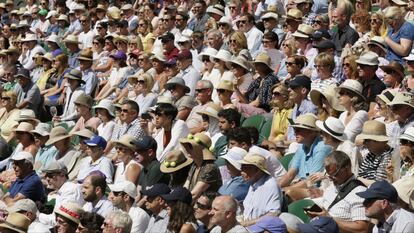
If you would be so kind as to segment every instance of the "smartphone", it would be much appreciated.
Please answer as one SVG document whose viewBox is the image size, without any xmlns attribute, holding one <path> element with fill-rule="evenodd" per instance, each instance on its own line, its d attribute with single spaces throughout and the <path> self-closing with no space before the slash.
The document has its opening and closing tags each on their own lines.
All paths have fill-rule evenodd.
<svg viewBox="0 0 414 233">
<path fill-rule="evenodd" d="M 141 116 L 141 118 L 147 120 L 151 120 L 152 118 L 152 116 L 148 113 L 143 113 Z"/>
<path fill-rule="evenodd" d="M 316 204 L 313 205 L 309 207 L 305 207 L 304 210 L 305 211 L 318 212 L 322 212 L 322 208 L 320 207 Z"/>
</svg>

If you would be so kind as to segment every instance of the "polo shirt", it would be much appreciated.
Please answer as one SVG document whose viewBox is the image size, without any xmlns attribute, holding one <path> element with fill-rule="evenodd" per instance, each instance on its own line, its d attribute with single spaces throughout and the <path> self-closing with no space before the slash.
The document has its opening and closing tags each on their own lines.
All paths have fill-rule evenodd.
<svg viewBox="0 0 414 233">
<path fill-rule="evenodd" d="M 382 91 L 386 89 L 386 87 L 384 83 L 377 77 L 375 75 L 375 77 L 371 79 L 364 82 L 363 84 L 363 88 L 362 95 L 365 96 L 368 102 L 376 102 L 376 96 L 382 93 Z"/>
<path fill-rule="evenodd" d="M 394 30 L 390 27 L 388 27 L 388 31 L 387 36 L 394 42 L 400 44 L 402 38 L 403 39 L 414 40 L 414 25 L 408 22 L 404 22 L 402 26 L 398 29 L 398 31 L 394 33 Z M 388 51 L 385 58 L 390 61 L 394 60 L 399 62 L 402 63 L 403 61 L 403 56 L 401 56 L 397 54 L 393 51 L 391 47 L 388 46 Z"/>
<path fill-rule="evenodd" d="M 338 29 L 338 31 L 334 33 L 333 34 L 332 38 L 336 48 L 337 53 L 341 53 L 346 44 L 350 44 L 353 45 L 359 38 L 359 36 L 357 32 L 352 28 L 348 25 L 347 25 L 342 29 Z"/>
<path fill-rule="evenodd" d="M 372 233 L 388 232 L 409 233 L 410 233 L 414 232 L 414 214 L 403 209 L 397 209 L 393 211 L 393 212 L 384 223 L 380 223 L 374 226 Z"/>
<path fill-rule="evenodd" d="M 157 183 L 163 183 L 168 184 L 169 180 L 169 176 L 165 174 L 160 171 L 160 164 L 158 160 L 155 159 L 149 163 L 147 167 L 146 165 L 141 171 L 139 178 L 138 183 L 142 188 L 145 191 L 145 187 L 153 185 Z"/>
<path fill-rule="evenodd" d="M 167 210 L 163 209 L 158 215 L 152 215 L 150 218 L 147 229 L 145 232 L 147 233 L 160 232 L 167 232 L 167 227 L 169 220 L 169 216 Z"/>
<path fill-rule="evenodd" d="M 113 179 L 114 169 L 114 167 L 111 160 L 108 158 L 104 156 L 100 157 L 100 158 L 93 162 L 91 156 L 90 156 L 83 158 L 80 162 L 80 166 L 79 171 L 77 177 L 78 180 L 82 180 L 86 178 L 92 171 L 100 170 L 103 174 L 105 174 L 107 183 L 112 183 Z"/>
<path fill-rule="evenodd" d="M 23 195 L 27 198 L 32 200 L 35 202 L 39 202 L 37 201 L 44 202 L 45 200 L 45 191 L 42 183 L 39 177 L 34 170 L 31 173 L 22 179 L 21 178 L 17 178 L 15 182 L 14 182 L 9 190 L 10 197 L 13 198 L 19 193 Z"/>
<path fill-rule="evenodd" d="M 17 104 L 19 104 L 25 101 L 26 101 L 30 102 L 26 108 L 32 109 L 35 113 L 37 117 L 38 113 L 38 112 L 42 99 L 42 95 L 41 97 L 40 91 L 36 84 L 30 82 L 27 86 L 23 87 L 18 83 L 15 87 L 15 91 L 17 95 Z"/>
<path fill-rule="evenodd" d="M 84 211 L 95 213 L 96 213 L 104 217 L 104 218 L 110 213 L 116 209 L 110 200 L 108 200 L 106 196 L 103 196 L 98 202 L 94 207 L 92 203 L 93 202 L 87 202 L 83 207 Z"/>
<path fill-rule="evenodd" d="M 232 196 L 238 201 L 243 201 L 245 198 L 248 192 L 250 185 L 250 184 L 243 179 L 241 175 L 236 177 L 232 177 L 231 180 L 224 184 L 219 188 L 218 193 L 222 195 L 228 195 Z"/>
</svg>

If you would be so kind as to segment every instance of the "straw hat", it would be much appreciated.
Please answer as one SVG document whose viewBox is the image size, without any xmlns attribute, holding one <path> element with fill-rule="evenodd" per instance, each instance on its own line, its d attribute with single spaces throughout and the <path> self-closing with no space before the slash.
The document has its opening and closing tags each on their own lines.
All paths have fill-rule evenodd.
<svg viewBox="0 0 414 233">
<path fill-rule="evenodd" d="M 245 56 L 241 55 L 240 55 L 235 58 L 229 61 L 231 65 L 232 63 L 240 66 L 245 69 L 245 70 L 250 71 L 251 67 L 249 62 L 246 58 Z"/>
<path fill-rule="evenodd" d="M 267 169 L 266 160 L 263 156 L 256 154 L 251 153 L 247 153 L 242 160 L 239 161 L 241 165 L 251 165 L 255 166 L 262 171 L 267 174 L 270 175 L 270 173 Z"/>
<path fill-rule="evenodd" d="M 296 9 L 291 9 L 287 12 L 286 16 L 282 16 L 287 19 L 292 19 L 296 21 L 302 21 L 303 15 L 303 14 L 300 10 Z"/>
<path fill-rule="evenodd" d="M 221 80 L 218 85 L 216 89 L 217 90 L 224 90 L 233 92 L 234 90 L 234 85 L 232 81 L 228 80 Z"/>
<path fill-rule="evenodd" d="M 414 142 L 414 127 L 412 126 L 410 127 L 408 127 L 400 137 L 399 139 L 402 140 L 400 139 L 407 140 L 413 142 Z"/>
<path fill-rule="evenodd" d="M 317 120 L 315 123 L 318 128 L 324 132 L 341 141 L 345 141 L 347 138 L 345 134 L 344 133 L 345 127 L 341 121 L 337 118 L 331 117 L 329 117 L 324 121 Z"/>
<path fill-rule="evenodd" d="M 68 25 L 70 23 L 67 15 L 62 14 L 60 15 L 59 16 L 57 20 L 60 21 L 65 21 Z"/>
<path fill-rule="evenodd" d="M 94 61 L 93 60 L 93 51 L 90 49 L 84 49 L 79 53 L 78 60 Z"/>
<path fill-rule="evenodd" d="M 39 40 L 38 39 L 36 35 L 34 34 L 26 34 L 24 39 L 20 40 L 23 42 L 35 41 Z"/>
<path fill-rule="evenodd" d="M 34 111 L 30 109 L 22 109 L 20 112 L 19 116 L 16 121 L 18 122 L 25 121 L 33 121 L 40 122 L 36 117 Z"/>
<path fill-rule="evenodd" d="M 229 149 L 227 153 L 223 156 L 222 155 L 222 159 L 226 160 L 228 162 L 238 170 L 240 171 L 241 170 L 241 166 L 240 161 L 246 156 L 247 152 L 247 151 L 241 148 L 237 147 L 231 147 L 233 148 Z"/>
<path fill-rule="evenodd" d="M 54 143 L 65 139 L 71 137 L 71 135 L 69 135 L 67 131 L 64 127 L 60 126 L 55 126 L 51 131 L 49 136 L 49 140 L 45 143 L 47 147 L 48 146 L 54 144 Z"/>
<path fill-rule="evenodd" d="M 253 62 L 254 63 L 260 63 L 264 64 L 270 68 L 268 69 L 272 69 L 271 66 L 271 60 L 267 53 L 262 53 L 258 55 L 257 55 Z"/>
<path fill-rule="evenodd" d="M 345 111 L 345 110 L 344 106 L 339 103 L 339 95 L 337 89 L 335 89 L 335 86 L 331 85 L 333 86 L 327 86 L 324 90 L 316 89 L 312 89 L 310 92 L 310 98 L 312 102 L 315 106 L 318 106 L 321 102 L 321 100 L 320 100 L 322 96 L 326 98 L 328 102 L 334 110 L 341 112 Z"/>
<path fill-rule="evenodd" d="M 375 45 L 379 47 L 385 52 L 387 52 L 387 48 L 384 38 L 383 38 L 380 36 L 375 36 L 370 39 L 370 41 L 366 44 L 369 45 Z"/>
<path fill-rule="evenodd" d="M 362 133 L 356 136 L 356 141 L 360 141 L 367 140 L 367 139 L 376 141 L 381 142 L 387 142 L 389 139 L 386 133 L 386 127 L 384 123 L 374 120 L 370 120 L 365 122 L 363 126 Z"/>
<path fill-rule="evenodd" d="M 72 34 L 68 34 L 70 35 L 67 35 L 65 39 L 62 41 L 65 43 L 72 43 L 78 44 L 82 43 L 80 41 L 79 43 L 78 36 Z"/>
<path fill-rule="evenodd" d="M 386 104 L 388 105 L 394 98 L 397 93 L 397 91 L 395 90 L 387 89 L 389 90 L 384 90 L 381 94 L 377 95 L 377 98 L 381 100 Z"/>
<path fill-rule="evenodd" d="M 359 81 L 350 79 L 347 79 L 338 87 L 337 88 L 338 93 L 340 89 L 345 89 L 354 93 L 360 97 L 365 100 L 365 98 L 362 93 L 363 89 L 363 87 L 361 83 Z"/>
<path fill-rule="evenodd" d="M 0 228 L 4 228 L 9 229 L 15 232 L 24 233 L 26 233 L 28 229 L 30 224 L 31 224 L 31 220 L 23 214 L 19 213 L 10 213 L 4 222 L 0 224 Z"/>
<path fill-rule="evenodd" d="M 268 12 L 264 14 L 261 18 L 262 22 L 263 20 L 264 19 L 273 19 L 278 20 L 278 16 L 277 13 L 273 12 Z"/>
<path fill-rule="evenodd" d="M 187 86 L 186 85 L 184 80 L 180 77 L 174 77 L 170 79 L 164 86 L 164 88 L 168 90 L 172 88 L 174 85 L 178 85 L 184 87 L 185 91 L 185 93 L 189 93 L 190 92 L 190 88 Z"/>
<path fill-rule="evenodd" d="M 319 131 L 319 130 L 316 125 L 316 121 L 319 119 L 315 115 L 310 113 L 307 113 L 299 116 L 294 120 L 290 118 L 289 119 L 288 118 L 289 122 L 293 128 L 301 128 L 310 130 Z"/>
<path fill-rule="evenodd" d="M 92 108 L 93 104 L 93 98 L 91 96 L 84 93 L 83 93 L 79 95 L 74 102 L 76 104 L 88 107 L 88 108 Z"/>
<path fill-rule="evenodd" d="M 180 139 L 180 144 L 185 148 L 187 148 L 183 145 L 187 144 L 191 144 L 193 147 L 201 147 L 203 156 L 203 160 L 213 160 L 217 159 L 215 157 L 210 150 L 210 147 L 213 145 L 209 136 L 203 132 L 202 133 L 198 133 L 194 135 L 190 134 L 186 138 Z M 187 153 L 186 149 L 185 150 Z"/>
<path fill-rule="evenodd" d="M 119 144 L 124 146 L 134 151 L 136 150 L 136 142 L 137 142 L 136 138 L 129 134 L 126 134 L 122 136 L 117 140 L 114 140 L 113 143 L 115 144 Z"/>
<path fill-rule="evenodd" d="M 65 202 L 57 209 L 54 210 L 55 214 L 59 215 L 77 224 L 79 224 L 81 215 L 84 211 L 82 207 L 77 203 L 71 202 Z"/>
<path fill-rule="evenodd" d="M 358 59 L 356 61 L 357 64 L 361 64 L 371 66 L 377 66 L 379 64 L 378 55 L 376 53 L 369 51 L 368 52 L 362 53 Z"/>
<path fill-rule="evenodd" d="M 196 113 L 201 115 L 204 114 L 217 119 L 219 118 L 217 113 L 223 109 L 218 105 L 216 103 L 210 102 L 208 103 L 207 103 L 205 107 L 201 110 L 197 111 Z"/>
<path fill-rule="evenodd" d="M 211 55 L 210 57 L 210 61 L 213 62 L 214 62 L 214 59 L 218 59 L 222 61 L 227 62 L 231 60 L 232 58 L 232 56 L 230 52 L 226 50 L 222 49 L 218 51 L 215 55 Z"/>
<path fill-rule="evenodd" d="M 216 55 L 218 51 L 216 49 L 212 48 L 208 47 L 210 48 L 208 48 L 204 51 L 199 54 L 198 57 L 199 60 L 202 61 L 202 57 L 205 56 L 211 57 Z"/>
<path fill-rule="evenodd" d="M 412 108 L 414 108 L 414 97 L 411 93 L 405 92 L 399 92 L 395 95 L 394 99 L 387 105 L 393 106 L 394 105 L 404 105 L 408 106 Z"/>
<path fill-rule="evenodd" d="M 43 59 L 45 59 L 51 62 L 53 62 L 53 55 L 51 53 L 47 53 L 43 55 L 42 58 Z"/>
<path fill-rule="evenodd" d="M 111 100 L 105 99 L 101 100 L 98 104 L 99 105 L 94 106 L 93 109 L 106 109 L 111 116 L 114 117 L 115 117 L 115 110 Z"/>
<path fill-rule="evenodd" d="M 172 150 L 166 154 L 166 157 L 163 163 L 161 163 L 160 168 L 161 172 L 166 173 L 171 173 L 179 170 L 189 165 L 193 162 L 193 159 L 186 157 L 182 151 L 180 150 Z"/>
<path fill-rule="evenodd" d="M 85 82 L 82 78 L 82 74 L 80 70 L 75 69 L 71 69 L 68 74 L 67 72 L 64 76 L 64 77 L 69 79 L 76 80 L 82 83 L 86 83 Z"/>
<path fill-rule="evenodd" d="M 80 137 L 90 138 L 95 135 L 91 130 L 84 128 L 86 129 L 84 129 L 77 131 L 71 133 L 71 137 L 73 135 L 82 136 Z"/>
<path fill-rule="evenodd" d="M 404 74 L 404 68 L 399 62 L 395 61 L 391 61 L 388 65 L 382 66 L 379 67 L 386 73 L 393 72 L 394 72 L 399 75 L 400 79 L 403 79 L 405 75 Z"/>
<path fill-rule="evenodd" d="M 309 38 L 313 35 L 314 31 L 313 27 L 307 24 L 300 24 L 298 28 L 292 35 L 292 36 L 302 38 Z"/>
<path fill-rule="evenodd" d="M 35 127 L 31 124 L 27 122 L 21 122 L 16 129 L 12 130 L 15 132 L 22 132 L 29 133 L 30 135 L 30 130 L 31 132 L 34 128 Z"/>
</svg>

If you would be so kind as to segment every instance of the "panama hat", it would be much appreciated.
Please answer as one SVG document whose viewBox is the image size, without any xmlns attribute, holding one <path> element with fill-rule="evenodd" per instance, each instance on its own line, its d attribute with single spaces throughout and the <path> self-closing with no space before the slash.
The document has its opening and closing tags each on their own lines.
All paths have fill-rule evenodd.
<svg viewBox="0 0 414 233">
<path fill-rule="evenodd" d="M 380 36 L 375 36 L 370 39 L 370 41 L 366 44 L 369 45 L 375 45 L 379 47 L 385 52 L 387 52 L 387 48 L 384 38 L 383 38 Z"/>
<path fill-rule="evenodd" d="M 57 35 L 53 34 L 51 35 L 48 37 L 47 37 L 46 41 L 49 42 L 59 43 L 59 37 Z"/>
<path fill-rule="evenodd" d="M 117 140 L 114 140 L 113 143 L 115 144 L 119 144 L 124 146 L 134 151 L 136 150 L 136 145 L 137 139 L 131 135 L 130 134 L 126 134 L 122 136 Z"/>
<path fill-rule="evenodd" d="M 82 72 L 79 70 L 75 69 L 71 69 L 68 74 L 67 72 L 64 76 L 64 77 L 69 79 L 76 80 L 82 83 L 86 83 L 85 82 L 82 78 Z"/>
<path fill-rule="evenodd" d="M 340 89 L 345 89 L 354 93 L 360 97 L 365 100 L 365 98 L 362 93 L 363 89 L 363 87 L 361 83 L 359 81 L 350 79 L 346 79 L 338 88 L 337 86 L 338 93 Z"/>
<path fill-rule="evenodd" d="M 65 39 L 62 41 L 65 43 L 70 43 L 78 44 L 82 43 L 80 41 L 79 43 L 78 36 L 72 34 L 68 34 L 70 35 L 67 35 Z"/>
<path fill-rule="evenodd" d="M 166 155 L 164 162 L 161 163 L 160 168 L 161 172 L 166 173 L 171 173 L 179 170 L 189 165 L 193 162 L 193 159 L 186 157 L 182 151 L 180 150 L 173 150 L 169 152 Z"/>
<path fill-rule="evenodd" d="M 187 86 L 186 85 L 184 80 L 180 77 L 174 77 L 167 81 L 167 82 L 164 86 L 164 88 L 168 90 L 172 88 L 176 85 L 178 85 L 184 87 L 185 93 L 189 93 L 190 92 L 190 88 Z"/>
<path fill-rule="evenodd" d="M 20 112 L 19 116 L 16 121 L 18 122 L 25 121 L 33 121 L 40 122 L 36 117 L 34 111 L 30 109 L 22 109 Z"/>
<path fill-rule="evenodd" d="M 227 153 L 223 156 L 221 157 L 233 166 L 238 170 L 240 171 L 241 170 L 241 166 L 240 161 L 246 156 L 247 152 L 247 151 L 241 148 L 237 147 L 231 147 L 233 148 L 229 149 Z"/>
<path fill-rule="evenodd" d="M 262 156 L 257 154 L 250 153 L 247 153 L 242 160 L 239 161 L 241 165 L 251 165 L 255 166 L 262 171 L 267 174 L 270 175 L 270 173 L 267 169 L 266 160 L 267 159 Z"/>
<path fill-rule="evenodd" d="M 308 113 L 298 116 L 295 120 L 288 118 L 289 123 L 290 123 L 293 128 L 301 128 L 310 130 L 319 131 L 319 130 L 316 125 L 316 122 L 318 118 L 314 114 Z"/>
<path fill-rule="evenodd" d="M 95 109 L 106 109 L 111 116 L 114 117 L 115 117 L 115 110 L 111 100 L 105 99 L 102 100 L 98 103 L 99 104 L 93 107 Z"/>
<path fill-rule="evenodd" d="M 399 92 L 395 95 L 394 99 L 387 105 L 393 106 L 394 105 L 404 105 L 408 106 L 412 108 L 414 108 L 414 99 L 412 94 L 407 92 Z"/>
<path fill-rule="evenodd" d="M 278 20 L 278 14 L 274 12 L 268 12 L 264 14 L 261 18 L 261 20 L 268 19 L 273 19 Z"/>
<path fill-rule="evenodd" d="M 212 144 L 211 140 L 209 136 L 203 132 L 202 133 L 198 133 L 194 135 L 190 134 L 185 138 L 179 140 L 180 144 L 185 147 L 184 148 L 185 152 L 187 152 L 185 145 L 186 144 L 190 144 L 194 147 L 201 147 L 203 160 L 214 160 L 216 159 L 212 152 L 210 150 Z"/>
<path fill-rule="evenodd" d="M 208 13 L 212 14 L 216 14 L 222 17 L 224 16 L 224 12 L 225 10 L 223 6 L 224 5 L 218 4 L 213 5 L 215 6 L 209 6 L 206 11 Z"/>
<path fill-rule="evenodd" d="M 198 57 L 199 60 L 202 61 L 202 57 L 205 56 L 211 57 L 216 55 L 218 51 L 216 49 L 212 48 L 208 47 L 210 48 L 208 48 L 204 51 L 199 54 Z"/>
<path fill-rule="evenodd" d="M 51 131 L 49 136 L 49 140 L 45 143 L 47 147 L 48 146 L 54 144 L 54 143 L 70 137 L 72 136 L 70 135 L 69 135 L 67 131 L 64 127 L 60 126 L 55 126 Z"/>
<path fill-rule="evenodd" d="M 68 25 L 70 23 L 67 15 L 62 14 L 60 15 L 59 16 L 57 20 L 58 21 L 63 21 L 67 23 Z"/>
<path fill-rule="evenodd" d="M 362 129 L 362 133 L 356 136 L 356 141 L 371 140 L 381 142 L 387 142 L 389 139 L 386 133 L 386 128 L 385 124 L 376 120 L 370 120 L 365 122 Z"/>
<path fill-rule="evenodd" d="M 78 60 L 94 61 L 93 60 L 93 51 L 90 49 L 84 49 L 79 53 Z"/>
<path fill-rule="evenodd" d="M 403 79 L 405 75 L 404 74 L 404 68 L 399 62 L 395 61 L 391 61 L 388 65 L 382 66 L 378 66 L 386 73 L 393 72 L 399 75 L 400 79 Z"/>
<path fill-rule="evenodd" d="M 84 211 L 81 206 L 80 207 L 78 203 L 70 202 L 64 202 L 66 203 L 62 203 L 60 207 L 54 210 L 55 214 L 59 215 L 77 224 L 81 223 L 80 222 L 80 218 Z"/>
<path fill-rule="evenodd" d="M 12 130 L 15 132 L 22 132 L 29 133 L 30 135 L 30 131 L 34 129 L 33 125 L 27 122 L 21 122 L 16 129 Z"/>
<path fill-rule="evenodd" d="M 300 10 L 296 9 L 291 9 L 287 12 L 286 16 L 282 16 L 287 19 L 292 19 L 296 21 L 302 21 L 303 15 L 303 14 Z"/>
<path fill-rule="evenodd" d="M 166 62 L 167 60 L 167 59 L 164 54 L 157 52 L 156 52 L 152 54 L 150 58 L 151 60 L 155 59 L 162 62 Z"/>
<path fill-rule="evenodd" d="M 394 98 L 397 93 L 397 91 L 396 90 L 388 89 L 386 90 L 385 90 L 380 94 L 376 97 L 381 100 L 386 104 L 388 105 Z"/>
<path fill-rule="evenodd" d="M 222 17 L 221 17 L 218 23 L 218 25 L 222 25 L 225 24 L 229 26 L 231 29 L 233 26 L 231 20 L 229 17 L 224 16 Z"/>
<path fill-rule="evenodd" d="M 47 53 L 43 55 L 42 58 L 42 59 L 46 59 L 48 61 L 53 62 L 53 55 L 51 53 Z"/>
<path fill-rule="evenodd" d="M 201 114 L 207 115 L 214 118 L 218 119 L 218 112 L 222 110 L 222 108 L 218 105 L 216 103 L 210 102 L 211 103 L 207 103 L 203 109 L 198 111 L 197 110 L 197 114 L 203 115 Z"/>
<path fill-rule="evenodd" d="M 23 214 L 19 213 L 10 213 L 4 222 L 0 224 L 0 228 L 4 228 L 9 229 L 15 232 L 22 233 L 26 233 L 28 230 L 30 223 L 31 225 L 31 220 Z"/>
<path fill-rule="evenodd" d="M 412 126 L 410 127 L 408 127 L 400 137 L 399 139 L 402 140 L 400 139 L 411 141 L 409 142 L 414 142 L 414 127 Z"/>
<path fill-rule="evenodd" d="M 229 51 L 222 49 L 220 50 L 214 55 L 210 56 L 210 60 L 211 62 L 215 62 L 214 59 L 218 59 L 225 62 L 227 67 L 230 68 L 227 63 L 230 61 L 231 61 L 232 57 L 231 53 Z"/>
<path fill-rule="evenodd" d="M 253 64 L 257 63 L 261 63 L 266 65 L 269 69 L 273 69 L 271 67 L 271 59 L 266 52 L 262 53 L 259 53 L 261 54 L 257 55 L 253 62 Z"/>
<path fill-rule="evenodd" d="M 245 70 L 250 71 L 251 69 L 250 63 L 249 62 L 246 58 L 245 56 L 241 55 L 237 56 L 236 58 L 232 59 L 229 61 L 230 65 L 233 64 L 235 64 L 245 69 Z"/>
<path fill-rule="evenodd" d="M 341 112 L 345 111 L 345 110 L 344 106 L 339 103 L 339 95 L 337 89 L 335 89 L 335 86 L 331 85 L 332 86 L 328 86 L 323 90 L 321 90 L 317 88 L 311 90 L 309 94 L 312 102 L 315 106 L 319 106 L 321 102 L 321 98 L 322 96 L 326 98 L 328 102 L 334 110 Z"/>
<path fill-rule="evenodd" d="M 84 129 L 77 131 L 71 133 L 71 136 L 74 135 L 87 138 L 90 138 L 95 135 L 94 132 L 91 131 L 91 130 L 84 128 L 86 129 Z"/>
<path fill-rule="evenodd" d="M 341 121 L 337 118 L 332 117 L 330 116 L 324 121 L 317 120 L 315 123 L 318 128 L 324 132 L 341 141 L 345 141 L 347 138 L 345 134 L 344 133 L 345 127 Z"/>
<path fill-rule="evenodd" d="M 25 160 L 29 162 L 33 165 L 35 161 L 34 162 L 34 158 L 32 154 L 28 152 L 24 151 L 20 151 L 13 155 L 10 159 L 12 161 L 20 161 Z"/>
<path fill-rule="evenodd" d="M 356 61 L 357 64 L 359 64 L 371 66 L 377 66 L 379 64 L 378 55 L 376 53 L 369 51 L 361 54 L 360 56 Z"/>
<path fill-rule="evenodd" d="M 294 37 L 305 38 L 309 38 L 313 35 L 314 31 L 313 27 L 307 24 L 300 24 L 298 28 L 292 35 Z"/>
<path fill-rule="evenodd" d="M 36 41 L 38 40 L 38 39 L 36 35 L 34 34 L 26 34 L 25 39 L 24 37 L 21 41 L 23 42 Z"/>
<path fill-rule="evenodd" d="M 221 80 L 218 85 L 217 84 L 216 90 L 224 90 L 233 92 L 234 90 L 234 85 L 232 81 L 228 80 Z"/>
</svg>

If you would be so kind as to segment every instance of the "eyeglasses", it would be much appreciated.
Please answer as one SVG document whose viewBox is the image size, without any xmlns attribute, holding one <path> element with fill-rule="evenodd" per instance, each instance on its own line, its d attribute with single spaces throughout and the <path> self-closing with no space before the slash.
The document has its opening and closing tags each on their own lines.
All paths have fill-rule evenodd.
<svg viewBox="0 0 414 233">
<path fill-rule="evenodd" d="M 370 19 L 370 22 L 373 23 L 382 23 L 382 20 L 380 19 Z"/>
<path fill-rule="evenodd" d="M 196 89 L 195 91 L 196 93 L 200 93 L 206 90 L 208 90 L 208 88 L 199 88 L 201 89 Z"/>
<path fill-rule="evenodd" d="M 286 62 L 288 61 L 285 62 L 286 66 L 292 66 L 297 64 L 293 62 Z"/>
<path fill-rule="evenodd" d="M 7 101 L 11 99 L 10 97 L 1 97 L 1 100 Z"/>
<path fill-rule="evenodd" d="M 229 10 L 234 10 L 238 8 L 235 6 L 229 6 L 229 8 L 228 6 Z"/>
<path fill-rule="evenodd" d="M 332 180 L 333 179 L 336 177 L 342 168 L 343 167 L 338 167 L 337 169 L 332 175 L 326 174 L 328 178 Z"/>
<path fill-rule="evenodd" d="M 238 23 L 241 24 L 246 24 L 247 22 L 247 20 L 239 20 Z"/>
<path fill-rule="evenodd" d="M 122 192 L 116 192 L 112 191 L 112 194 L 117 197 L 122 195 L 124 193 Z"/>
<path fill-rule="evenodd" d="M 235 69 L 240 68 L 242 67 L 236 64 L 231 64 L 231 69 Z"/>
<path fill-rule="evenodd" d="M 226 27 L 228 25 L 224 23 L 219 23 L 218 26 L 221 27 Z"/>
<path fill-rule="evenodd" d="M 182 18 L 177 18 L 174 20 L 179 21 L 185 20 Z"/>
<path fill-rule="evenodd" d="M 216 89 L 216 90 L 218 94 L 222 94 L 226 92 L 228 90 L 220 89 Z"/>
<path fill-rule="evenodd" d="M 341 96 L 345 95 L 349 96 L 349 92 L 342 90 L 341 91 L 340 90 L 338 94 Z"/>
<path fill-rule="evenodd" d="M 139 80 L 138 79 L 137 84 L 144 85 L 145 83 L 145 81 L 143 80 Z"/>
<path fill-rule="evenodd" d="M 350 67 L 352 65 L 349 63 L 343 63 L 342 66 L 345 67 Z"/>
<path fill-rule="evenodd" d="M 229 43 L 237 43 L 237 41 L 235 40 L 229 40 Z"/>
<path fill-rule="evenodd" d="M 147 25 L 143 24 L 138 24 L 138 27 L 145 27 Z"/>
<path fill-rule="evenodd" d="M 130 112 L 129 111 L 128 109 L 121 109 L 121 112 L 126 113 Z"/>
<path fill-rule="evenodd" d="M 404 139 L 400 139 L 400 145 L 410 145 L 414 144 L 414 143 L 408 140 Z"/>
<path fill-rule="evenodd" d="M 281 94 L 282 93 L 278 92 L 274 91 L 276 92 L 272 92 L 272 96 L 277 97 L 281 96 Z"/>
<path fill-rule="evenodd" d="M 202 62 L 205 63 L 206 62 L 210 62 L 210 60 L 207 56 L 206 58 L 202 58 Z"/>
<path fill-rule="evenodd" d="M 162 21 L 165 21 L 163 22 L 168 21 L 171 19 L 162 19 Z"/>
<path fill-rule="evenodd" d="M 311 23 L 321 25 L 322 23 L 323 22 L 319 20 L 315 20 Z"/>
<path fill-rule="evenodd" d="M 211 207 L 210 205 L 206 205 L 198 202 L 196 202 L 195 207 L 196 208 L 204 210 L 208 210 L 212 208 Z"/>
<path fill-rule="evenodd" d="M 120 151 L 124 152 L 128 150 L 128 148 L 120 146 L 117 146 L 115 147 L 116 151 Z"/>
<path fill-rule="evenodd" d="M 85 23 L 89 21 L 86 20 L 80 20 L 80 23 Z"/>
<path fill-rule="evenodd" d="M 282 47 L 289 47 L 289 45 L 284 43 L 283 42 Z"/>
</svg>

